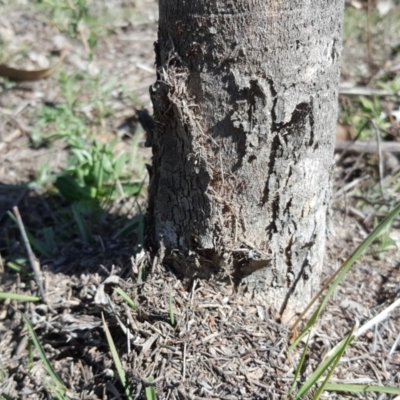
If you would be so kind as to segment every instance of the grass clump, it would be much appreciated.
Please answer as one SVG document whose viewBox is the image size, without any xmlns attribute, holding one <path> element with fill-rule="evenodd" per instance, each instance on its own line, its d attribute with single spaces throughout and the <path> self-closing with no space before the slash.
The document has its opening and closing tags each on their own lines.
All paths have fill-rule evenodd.
<svg viewBox="0 0 400 400">
<path fill-rule="evenodd" d="M 397 300 L 380 314 L 375 317 L 360 328 L 356 330 L 355 328 L 329 353 L 327 357 L 300 387 L 295 395 L 293 394 L 305 361 L 308 344 L 308 339 L 296 370 L 293 383 L 290 392 L 291 398 L 297 400 L 301 400 L 314 389 L 314 393 L 311 399 L 318 400 L 324 391 L 332 391 L 356 393 L 374 392 L 400 395 L 400 388 L 370 385 L 331 384 L 329 380 L 334 372 L 346 349 L 351 343 L 353 339 L 360 336 L 383 319 L 387 317 L 392 310 L 400 305 L 400 300 Z M 295 322 L 292 328 L 292 344 L 290 349 L 294 350 L 304 336 L 310 333 L 312 328 L 318 321 L 329 300 L 348 272 L 354 264 L 371 245 L 376 240 L 386 233 L 386 232 L 400 212 L 400 204 L 398 204 L 389 214 L 367 237 L 354 252 L 331 277 L 315 296 Z M 297 331 L 297 327 L 307 313 L 322 295 L 326 291 L 319 306 L 306 323 L 304 327 L 298 335 Z M 322 384 L 319 382 L 323 379 Z"/>
</svg>

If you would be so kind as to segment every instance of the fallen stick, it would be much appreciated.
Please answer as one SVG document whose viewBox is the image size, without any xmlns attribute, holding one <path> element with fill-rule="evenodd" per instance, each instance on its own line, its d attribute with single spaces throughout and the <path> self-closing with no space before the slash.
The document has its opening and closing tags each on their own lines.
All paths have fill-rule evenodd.
<svg viewBox="0 0 400 400">
<path fill-rule="evenodd" d="M 14 205 L 13 212 L 16 218 L 17 222 L 22 238 L 23 243 L 27 252 L 31 267 L 34 273 L 35 280 L 39 290 L 39 292 L 44 302 L 47 303 L 46 298 L 45 292 L 43 287 L 40 269 L 38 260 L 33 252 L 28 239 L 22 220 L 18 207 Z"/>
<path fill-rule="evenodd" d="M 361 153 L 371 153 L 378 152 L 378 145 L 376 141 L 372 142 L 362 142 L 356 141 L 358 142 L 346 141 L 338 141 L 335 146 L 335 150 L 342 151 L 353 151 Z M 400 153 L 400 142 L 380 142 L 379 147 L 381 152 L 385 152 Z"/>
<path fill-rule="evenodd" d="M 374 89 L 366 87 L 352 87 L 348 88 L 344 87 L 340 87 L 339 91 L 340 95 L 344 95 L 365 96 L 375 96 L 382 97 L 391 96 L 398 97 L 400 94 L 399 92 L 390 91 L 386 90 L 378 89 Z"/>
</svg>

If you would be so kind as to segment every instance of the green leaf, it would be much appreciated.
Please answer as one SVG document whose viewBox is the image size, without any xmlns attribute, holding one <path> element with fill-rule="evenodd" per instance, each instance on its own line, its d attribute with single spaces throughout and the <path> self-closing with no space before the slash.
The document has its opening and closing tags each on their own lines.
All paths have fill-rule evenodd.
<svg viewBox="0 0 400 400">
<path fill-rule="evenodd" d="M 97 200 L 90 198 L 92 199 L 85 199 L 78 201 L 74 204 L 74 206 L 79 213 L 89 216 L 95 213 L 100 211 L 101 209 Z"/>
<path fill-rule="evenodd" d="M 61 175 L 56 179 L 55 186 L 64 198 L 70 201 L 75 201 L 83 199 L 91 199 L 91 189 L 88 187 L 81 187 L 77 181 L 72 177 L 68 175 Z"/>
<path fill-rule="evenodd" d="M 371 100 L 365 97 L 360 96 L 359 98 L 360 104 L 364 112 L 372 113 L 374 110 L 375 109 L 374 104 Z"/>
<path fill-rule="evenodd" d="M 127 154 L 124 152 L 122 152 L 118 154 L 119 155 L 115 158 L 114 165 L 114 170 L 115 176 L 116 178 L 120 178 L 123 177 L 123 174 L 125 166 L 127 163 Z"/>
<path fill-rule="evenodd" d="M 117 288 L 116 291 L 125 301 L 133 310 L 136 310 L 137 308 L 134 302 L 130 297 L 123 289 L 119 288 Z"/>
<path fill-rule="evenodd" d="M 24 276 L 31 275 L 32 273 L 26 266 L 27 263 L 25 259 L 22 266 L 19 262 L 9 261 L 6 264 L 6 266 L 11 270 L 15 272 L 17 272 Z"/>
<path fill-rule="evenodd" d="M 154 386 L 147 386 L 145 390 L 146 400 L 156 400 L 157 398 L 155 388 Z M 147 382 L 151 383 L 152 382 L 155 380 L 151 377 L 149 377 L 147 380 Z"/>
<path fill-rule="evenodd" d="M 142 188 L 142 184 L 140 183 L 134 182 L 136 183 L 123 183 L 122 186 L 124 192 L 126 196 L 131 196 L 140 194 L 141 188 Z"/>
</svg>

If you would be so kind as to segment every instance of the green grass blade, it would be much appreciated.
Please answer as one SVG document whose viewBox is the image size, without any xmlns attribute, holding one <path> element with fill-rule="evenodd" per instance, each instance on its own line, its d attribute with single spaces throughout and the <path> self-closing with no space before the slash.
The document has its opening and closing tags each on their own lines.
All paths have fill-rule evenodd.
<svg viewBox="0 0 400 400">
<path fill-rule="evenodd" d="M 375 393 L 383 393 L 395 395 L 400 395 L 400 389 L 397 387 L 389 387 L 373 385 L 353 384 L 341 384 L 327 383 L 324 390 L 327 391 L 339 392 L 360 393 L 374 392 Z"/>
<path fill-rule="evenodd" d="M 20 274 L 26 275 L 28 272 L 22 268 L 23 267 L 14 262 L 10 261 L 6 263 L 6 266 L 11 270 L 15 272 L 22 273 Z"/>
<path fill-rule="evenodd" d="M 55 235 L 54 231 L 52 227 L 47 227 L 43 229 L 43 233 L 45 242 L 45 246 L 48 252 L 52 254 L 54 254 L 54 253 L 56 249 Z"/>
<path fill-rule="evenodd" d="M 314 325 L 332 295 L 347 273 L 353 265 L 360 257 L 362 254 L 384 230 L 390 226 L 394 219 L 400 212 L 400 204 L 398 204 L 389 214 L 364 240 L 353 253 L 332 276 L 312 300 L 294 324 L 293 329 L 297 326 L 306 313 L 312 306 L 323 292 L 329 287 L 327 292 L 320 305 L 309 320 L 295 342 L 291 345 L 290 349 L 294 349 L 312 325 Z"/>
<path fill-rule="evenodd" d="M 343 351 L 343 348 L 346 348 L 350 342 L 348 341 L 349 337 L 353 340 L 353 335 L 349 334 L 343 342 L 339 344 L 339 345 L 327 359 L 321 363 L 313 373 L 302 386 L 299 390 L 296 396 L 296 399 L 302 399 L 305 394 L 316 384 L 321 377 L 327 370 L 331 366 L 333 365 L 334 361 L 339 354 Z"/>
<path fill-rule="evenodd" d="M 311 331 L 308 336 L 307 341 L 304 347 L 301 358 L 295 372 L 295 374 L 292 385 L 289 391 L 289 396 L 292 394 L 297 384 L 298 380 L 299 377 L 303 367 L 308 348 L 309 340 L 311 335 Z"/>
<path fill-rule="evenodd" d="M 126 292 L 120 288 L 117 288 L 116 291 L 125 301 L 133 310 L 136 310 L 137 308 L 135 303 L 134 302 Z"/>
<path fill-rule="evenodd" d="M 44 350 L 30 322 L 24 314 L 20 313 L 24 321 L 33 342 L 45 366 L 45 367 L 51 378 L 55 387 L 54 389 L 56 396 L 60 399 L 67 399 L 66 394 L 67 389 L 62 381 L 56 372 L 48 359 Z"/>
<path fill-rule="evenodd" d="M 145 389 L 146 400 L 156 400 L 157 398 L 155 388 L 154 386 L 147 386 Z M 151 377 L 150 376 L 147 380 L 147 382 L 152 383 L 154 379 Z"/>
<path fill-rule="evenodd" d="M 92 243 L 94 240 L 92 233 L 89 228 L 88 225 L 85 220 L 82 216 L 78 209 L 77 204 L 78 203 L 74 203 L 72 206 L 73 216 L 78 228 L 79 233 L 82 240 L 87 243 Z"/>
<path fill-rule="evenodd" d="M 103 186 L 105 173 L 104 168 L 105 168 L 104 164 L 105 158 L 106 157 L 104 149 L 100 151 L 100 158 L 95 161 L 93 165 L 93 172 L 95 183 L 96 188 L 98 192 L 100 191 Z"/>
<path fill-rule="evenodd" d="M 0 292 L 0 300 L 3 299 L 8 299 L 16 301 L 31 302 L 37 302 L 41 300 L 41 298 L 39 297 L 22 294 L 13 293 L 7 292 Z"/>
<path fill-rule="evenodd" d="M 322 384 L 318 389 L 313 398 L 313 400 L 319 400 L 319 399 L 323 392 L 337 365 L 341 359 L 347 347 L 348 347 L 351 342 L 353 338 L 354 328 L 353 328 L 351 332 L 347 337 L 337 356 L 336 357 L 333 361 L 329 371 L 323 383 Z"/>
<path fill-rule="evenodd" d="M 125 372 L 120 359 L 111 334 L 106 323 L 103 314 L 102 316 L 103 324 L 103 328 L 105 332 L 114 363 L 116 367 L 119 378 L 121 383 L 124 388 L 126 396 L 130 400 L 132 400 L 132 396 L 130 387 L 128 384 Z"/>
<path fill-rule="evenodd" d="M 123 235 L 129 234 L 137 230 L 138 240 L 139 243 L 143 243 L 143 215 L 138 215 L 134 217 L 122 228 L 113 236 L 113 240 Z"/>
</svg>

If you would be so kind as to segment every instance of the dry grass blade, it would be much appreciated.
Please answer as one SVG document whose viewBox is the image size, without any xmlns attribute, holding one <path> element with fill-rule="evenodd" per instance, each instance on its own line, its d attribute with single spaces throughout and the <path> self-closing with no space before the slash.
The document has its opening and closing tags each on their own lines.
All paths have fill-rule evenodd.
<svg viewBox="0 0 400 400">
<path fill-rule="evenodd" d="M 132 400 L 132 396 L 131 389 L 128 383 L 125 372 L 118 354 L 114 341 L 104 318 L 104 315 L 102 315 L 103 324 L 103 328 L 105 332 L 107 339 L 108 345 L 109 345 L 113 360 L 116 367 L 119 378 L 121 383 L 124 388 L 126 396 L 130 400 Z"/>
<path fill-rule="evenodd" d="M 169 315 L 171 326 L 175 327 L 176 323 L 174 311 L 172 297 L 172 293 L 170 289 L 169 298 Z"/>
</svg>

